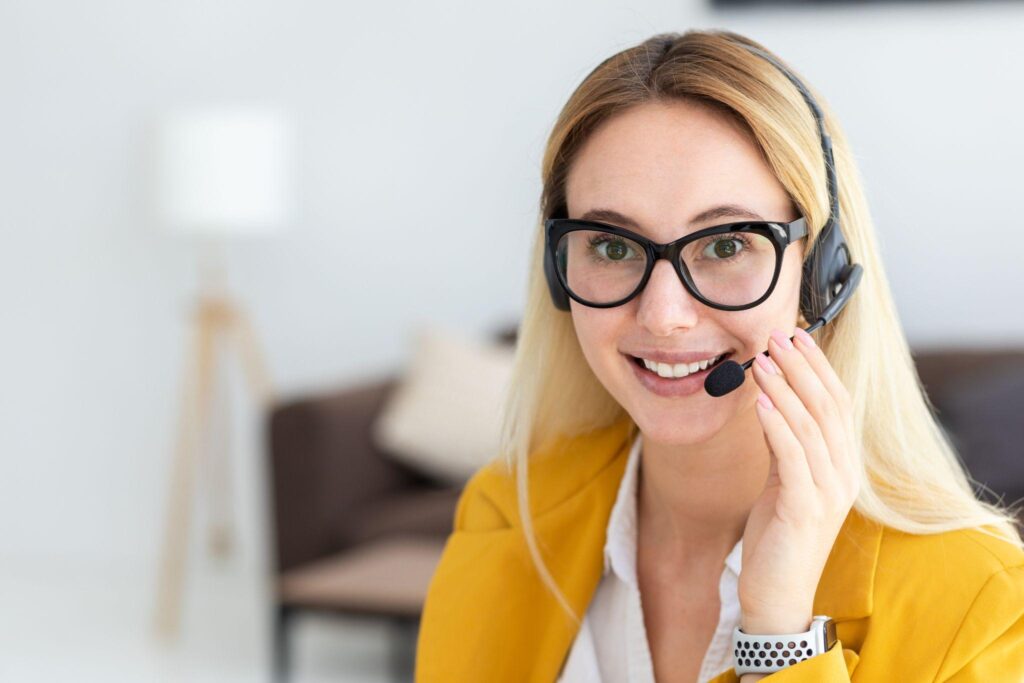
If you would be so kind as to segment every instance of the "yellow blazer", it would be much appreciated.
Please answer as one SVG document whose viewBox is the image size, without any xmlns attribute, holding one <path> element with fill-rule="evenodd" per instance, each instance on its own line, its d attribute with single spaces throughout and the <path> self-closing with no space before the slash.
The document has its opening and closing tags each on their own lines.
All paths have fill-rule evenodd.
<svg viewBox="0 0 1024 683">
<path fill-rule="evenodd" d="M 971 529 L 930 535 L 912 535 L 872 523 L 852 509 L 832 548 L 814 597 L 813 612 L 834 618 L 838 641 L 832 650 L 765 677 L 776 683 L 887 682 L 1024 682 L 1024 552 Z M 514 478 L 497 458 L 474 474 L 458 500 L 452 531 L 429 587 L 419 631 L 415 672 L 416 683 L 555 683 L 578 630 L 540 579 L 531 560 L 519 520 Z M 545 561 L 572 606 L 582 618 L 601 579 L 606 527 L 631 446 L 631 422 L 627 416 L 611 426 L 562 441 L 531 456 L 528 477 L 534 528 Z M 715 678 L 712 683 L 738 683 L 732 667 Z"/>
</svg>

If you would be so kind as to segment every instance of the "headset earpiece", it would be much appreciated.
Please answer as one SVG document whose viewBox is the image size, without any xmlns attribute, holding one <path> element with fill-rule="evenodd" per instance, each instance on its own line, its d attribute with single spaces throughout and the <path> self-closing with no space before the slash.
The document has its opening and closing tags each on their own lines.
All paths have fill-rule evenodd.
<svg viewBox="0 0 1024 683">
<path fill-rule="evenodd" d="M 558 278 L 550 249 L 547 244 L 547 234 L 542 237 L 545 241 L 544 256 L 544 271 L 551 298 L 557 310 L 570 311 L 569 297 Z"/>
<path fill-rule="evenodd" d="M 834 299 L 851 263 L 849 251 L 838 220 L 830 220 L 819 234 L 809 255 L 803 262 L 800 302 L 801 313 L 808 322 L 812 323 L 819 319 L 825 309 Z"/>
</svg>

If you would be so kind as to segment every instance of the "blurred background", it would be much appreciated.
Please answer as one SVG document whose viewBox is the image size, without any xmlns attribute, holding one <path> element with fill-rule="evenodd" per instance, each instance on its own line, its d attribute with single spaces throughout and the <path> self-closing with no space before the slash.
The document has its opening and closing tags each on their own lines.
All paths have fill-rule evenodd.
<svg viewBox="0 0 1024 683">
<path fill-rule="evenodd" d="M 581 79 L 604 58 L 657 32 L 726 27 L 760 41 L 799 70 L 838 113 L 859 161 L 900 317 L 942 418 L 970 458 L 971 472 L 1008 501 L 1024 495 L 1019 416 L 1023 407 L 1024 285 L 1015 197 L 1024 178 L 1020 112 L 1024 102 L 1024 2 L 721 3 L 692 0 L 353 3 L 190 0 L 175 2 L 4 0 L 0 5 L 0 285 L 0 681 L 410 681 L 418 611 L 465 477 L 494 454 L 496 415 L 524 297 L 530 237 L 536 225 L 543 144 L 560 108 Z"/>
</svg>

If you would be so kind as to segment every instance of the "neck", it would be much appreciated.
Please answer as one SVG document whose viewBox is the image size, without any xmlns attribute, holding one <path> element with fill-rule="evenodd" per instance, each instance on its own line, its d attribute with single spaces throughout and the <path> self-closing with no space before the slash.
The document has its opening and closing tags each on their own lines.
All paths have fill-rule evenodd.
<svg viewBox="0 0 1024 683">
<path fill-rule="evenodd" d="M 644 541 L 662 557 L 667 557 L 676 570 L 702 572 L 709 568 L 718 568 L 743 534 L 749 513 L 764 487 L 770 465 L 768 446 L 754 408 L 752 407 L 726 429 L 722 429 L 710 440 L 697 444 L 680 445 L 660 443 L 643 438 L 638 487 L 638 527 Z"/>
</svg>

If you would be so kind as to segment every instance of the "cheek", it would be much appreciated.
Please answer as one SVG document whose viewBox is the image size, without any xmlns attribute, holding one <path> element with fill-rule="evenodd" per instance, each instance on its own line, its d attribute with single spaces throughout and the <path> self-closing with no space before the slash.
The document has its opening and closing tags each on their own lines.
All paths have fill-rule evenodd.
<svg viewBox="0 0 1024 683">
<path fill-rule="evenodd" d="M 585 356 L 595 373 L 601 375 L 603 366 L 609 364 L 611 355 L 617 355 L 618 332 L 622 315 L 613 309 L 590 309 L 573 302 L 571 312 L 573 322 L 578 341 Z"/>
<path fill-rule="evenodd" d="M 791 317 L 799 314 L 799 309 L 800 291 L 802 280 L 802 263 L 798 257 L 789 262 L 785 262 L 783 270 L 780 274 L 780 284 L 785 296 L 780 297 L 783 310 L 787 315 Z"/>
<path fill-rule="evenodd" d="M 761 305 L 747 312 L 751 315 L 744 322 L 742 334 L 747 343 L 753 343 L 752 347 L 748 349 L 751 354 L 761 353 L 767 349 L 767 344 L 771 331 L 776 328 L 786 331 L 791 330 L 802 318 L 800 314 L 799 299 L 802 273 L 800 261 L 794 258 L 793 262 L 785 262 L 775 289 L 770 297 Z"/>
</svg>

